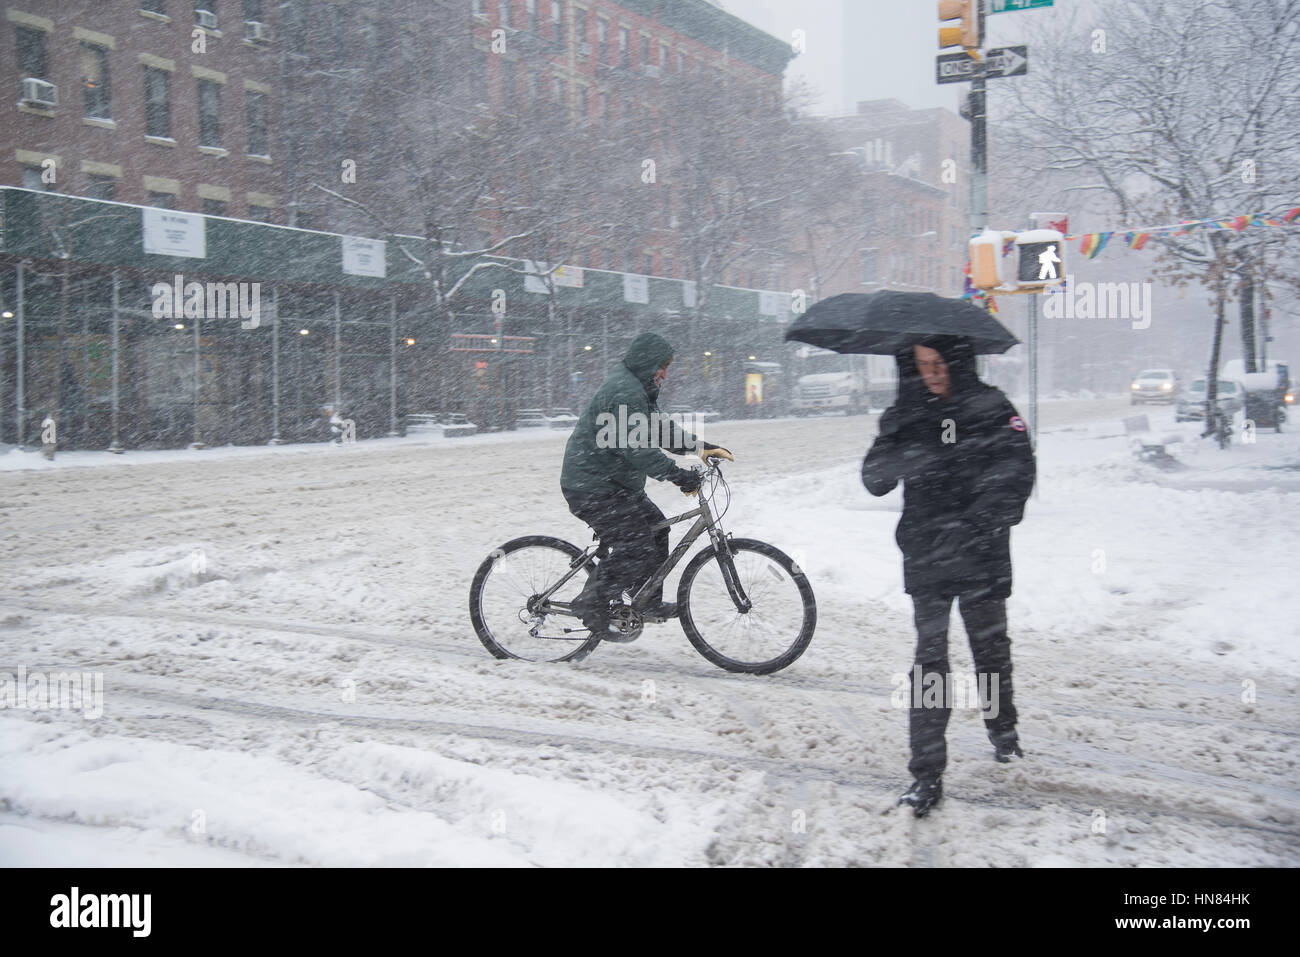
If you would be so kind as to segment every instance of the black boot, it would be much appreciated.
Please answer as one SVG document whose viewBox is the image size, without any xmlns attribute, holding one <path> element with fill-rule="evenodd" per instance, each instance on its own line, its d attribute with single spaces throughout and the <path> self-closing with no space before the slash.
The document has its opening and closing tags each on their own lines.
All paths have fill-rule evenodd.
<svg viewBox="0 0 1300 957">
<path fill-rule="evenodd" d="M 912 785 L 899 800 L 898 804 L 912 806 L 915 817 L 923 817 L 942 799 L 942 786 L 941 777 L 932 779 L 916 779 Z"/>
<path fill-rule="evenodd" d="M 1018 736 L 1014 731 L 1009 734 L 996 737 L 991 739 L 995 749 L 994 756 L 995 760 L 1000 763 L 1010 763 L 1013 757 L 1023 758 L 1023 753 L 1018 743 Z"/>
</svg>

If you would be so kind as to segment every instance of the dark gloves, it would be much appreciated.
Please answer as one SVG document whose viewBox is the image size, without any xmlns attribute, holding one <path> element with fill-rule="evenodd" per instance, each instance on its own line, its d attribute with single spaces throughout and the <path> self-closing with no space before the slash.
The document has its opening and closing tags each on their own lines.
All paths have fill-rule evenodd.
<svg viewBox="0 0 1300 957">
<path fill-rule="evenodd" d="M 678 487 L 686 495 L 696 495 L 702 483 L 702 475 L 696 471 L 678 468 L 668 480 Z"/>
</svg>

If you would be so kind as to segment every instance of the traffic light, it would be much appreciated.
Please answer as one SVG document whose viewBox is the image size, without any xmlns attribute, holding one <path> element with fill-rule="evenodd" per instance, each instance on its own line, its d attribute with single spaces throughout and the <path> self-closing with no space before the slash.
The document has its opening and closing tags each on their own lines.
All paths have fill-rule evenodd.
<svg viewBox="0 0 1300 957">
<path fill-rule="evenodd" d="M 1063 255 L 1064 238 L 1059 231 L 1051 229 L 1035 229 L 1017 234 L 1016 242 L 1018 255 L 1016 284 L 1021 288 L 1037 288 L 1058 285 L 1065 280 Z"/>
<path fill-rule="evenodd" d="M 978 5 L 983 0 L 939 0 L 938 5 L 939 18 L 941 22 L 960 21 L 950 25 L 944 25 L 939 28 L 939 49 L 957 46 L 974 49 L 980 46 Z"/>
<path fill-rule="evenodd" d="M 971 239 L 969 245 L 971 267 L 970 282 L 975 289 L 990 290 L 1002 286 L 1002 248 L 1004 239 L 1001 232 L 988 230 L 980 235 Z"/>
</svg>

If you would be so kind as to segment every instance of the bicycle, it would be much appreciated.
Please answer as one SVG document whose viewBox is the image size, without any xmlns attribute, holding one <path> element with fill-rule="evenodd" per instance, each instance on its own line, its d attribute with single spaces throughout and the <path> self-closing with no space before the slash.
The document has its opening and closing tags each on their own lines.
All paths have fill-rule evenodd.
<svg viewBox="0 0 1300 957">
<path fill-rule="evenodd" d="M 653 576 L 628 599 L 615 605 L 609 618 L 616 634 L 597 635 L 581 625 L 570 627 L 565 622 L 578 620 L 571 604 L 606 551 L 597 539 L 585 549 L 551 536 L 534 535 L 513 539 L 493 551 L 479 566 L 470 587 L 470 617 L 479 640 L 496 658 L 557 662 L 581 661 L 604 640 L 624 643 L 637 639 L 646 623 L 661 623 L 667 619 L 648 616 L 645 609 L 656 602 L 663 582 L 701 535 L 708 535 L 709 545 L 688 561 L 677 588 L 678 617 L 688 640 L 704 658 L 726 671 L 762 675 L 779 671 L 797 660 L 809 646 L 816 624 L 816 602 L 810 582 L 792 559 L 774 546 L 757 540 L 732 537 L 722 529 L 721 520 L 730 502 L 730 490 L 717 463 L 702 472 L 698 507 L 663 521 L 655 529 L 697 519 Z M 715 517 L 712 505 L 719 488 L 727 493 L 726 503 Z"/>
</svg>

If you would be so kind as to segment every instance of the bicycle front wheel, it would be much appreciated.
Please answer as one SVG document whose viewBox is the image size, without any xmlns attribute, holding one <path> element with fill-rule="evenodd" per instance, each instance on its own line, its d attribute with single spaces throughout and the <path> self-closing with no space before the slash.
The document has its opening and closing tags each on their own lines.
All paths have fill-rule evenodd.
<svg viewBox="0 0 1300 957">
<path fill-rule="evenodd" d="M 714 547 L 697 554 L 682 574 L 678 592 L 679 615 L 685 633 L 696 650 L 712 663 L 733 673 L 770 674 L 791 664 L 806 650 L 816 627 L 816 604 L 811 585 L 789 556 L 767 543 L 738 538 L 729 542 L 730 555 L 720 555 Z M 742 593 L 751 606 L 742 612 L 735 602 Z"/>
<path fill-rule="evenodd" d="M 572 603 L 593 569 L 589 563 L 544 601 L 539 597 L 569 572 L 573 560 L 583 555 L 581 550 L 568 542 L 548 536 L 528 536 L 508 542 L 491 553 L 478 568 L 470 588 L 470 617 L 480 642 L 497 658 L 560 662 L 581 660 L 599 644 L 601 638 L 592 636 L 577 618 L 548 610 L 550 601 Z"/>
</svg>

